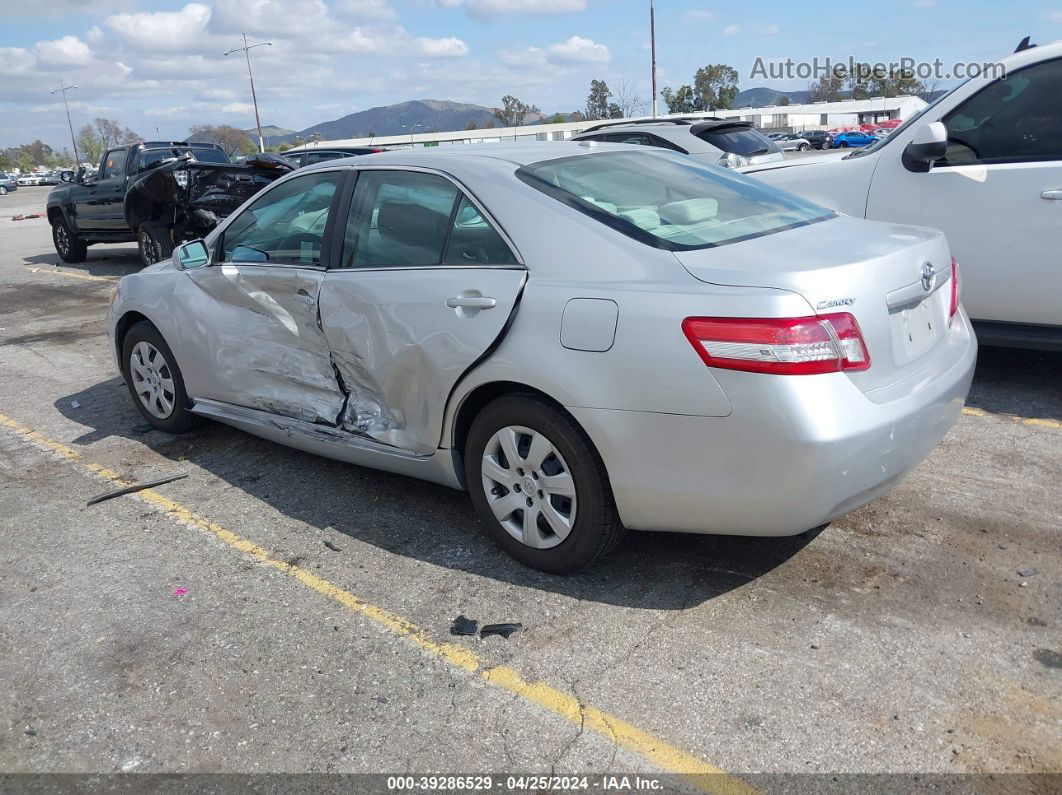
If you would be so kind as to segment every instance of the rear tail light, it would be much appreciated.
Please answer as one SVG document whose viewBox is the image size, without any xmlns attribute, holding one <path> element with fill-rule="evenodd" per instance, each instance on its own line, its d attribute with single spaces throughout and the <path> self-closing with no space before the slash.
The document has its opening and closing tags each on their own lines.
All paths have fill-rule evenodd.
<svg viewBox="0 0 1062 795">
<path fill-rule="evenodd" d="M 870 367 L 870 357 L 859 326 L 854 316 L 848 313 L 836 313 L 809 317 L 753 319 L 747 318 L 686 318 L 682 325 L 684 333 L 704 362 L 711 367 L 761 373 L 788 375 L 804 375 L 865 370 Z"/>
<path fill-rule="evenodd" d="M 949 324 L 958 311 L 960 298 L 959 266 L 956 259 L 952 257 L 952 264 L 951 294 L 949 312 Z"/>
</svg>

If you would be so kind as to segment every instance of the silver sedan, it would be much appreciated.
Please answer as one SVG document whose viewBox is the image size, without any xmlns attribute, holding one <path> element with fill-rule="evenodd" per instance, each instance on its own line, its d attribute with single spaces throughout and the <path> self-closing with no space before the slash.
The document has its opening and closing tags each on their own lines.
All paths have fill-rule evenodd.
<svg viewBox="0 0 1062 795">
<path fill-rule="evenodd" d="M 276 181 L 205 238 L 179 247 L 172 259 L 121 279 L 106 324 L 116 362 L 138 411 L 156 428 L 181 433 L 207 417 L 298 449 L 467 490 L 490 535 L 520 562 L 554 573 L 575 571 L 615 548 L 625 529 L 776 536 L 800 533 L 852 510 L 884 492 L 934 447 L 957 418 L 971 380 L 977 346 L 959 301 L 958 276 L 943 235 L 932 230 L 855 220 L 732 172 L 664 151 L 608 144 L 551 143 L 457 147 L 429 152 L 401 151 L 323 163 Z"/>
</svg>

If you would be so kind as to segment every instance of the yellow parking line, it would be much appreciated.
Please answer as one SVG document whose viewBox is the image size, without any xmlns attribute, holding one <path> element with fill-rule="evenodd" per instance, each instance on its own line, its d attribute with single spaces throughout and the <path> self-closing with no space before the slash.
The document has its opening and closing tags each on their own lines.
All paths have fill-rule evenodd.
<svg viewBox="0 0 1062 795">
<path fill-rule="evenodd" d="M 1039 418 L 1027 418 L 1016 415 L 1004 414 L 989 412 L 979 408 L 971 407 L 963 407 L 962 413 L 970 416 L 983 417 L 997 417 L 1003 419 L 1007 419 L 1025 425 L 1058 429 L 1062 429 L 1062 421 Z"/>
<path fill-rule="evenodd" d="M 440 660 L 479 676 L 492 685 L 515 694 L 627 750 L 639 755 L 667 772 L 681 775 L 702 790 L 730 795 L 750 795 L 759 791 L 740 779 L 608 713 L 585 704 L 575 697 L 543 682 L 528 682 L 515 670 L 506 666 L 496 666 L 467 647 L 454 643 L 436 641 L 408 619 L 376 606 L 305 569 L 274 558 L 268 550 L 151 489 L 146 489 L 133 496 L 161 509 L 185 526 L 211 534 L 232 548 L 279 572 L 290 575 L 304 585 L 370 620 L 399 637 L 404 638 Z M 119 487 L 131 484 L 115 472 L 83 457 L 79 452 L 1 413 L 0 424 L 42 449 L 52 452 Z"/>
<path fill-rule="evenodd" d="M 71 271 L 62 270 L 57 268 L 52 269 L 40 268 L 26 268 L 30 273 L 43 273 L 51 275 L 58 275 L 87 280 L 101 281 L 114 283 L 118 281 L 118 277 L 108 277 Z"/>
</svg>

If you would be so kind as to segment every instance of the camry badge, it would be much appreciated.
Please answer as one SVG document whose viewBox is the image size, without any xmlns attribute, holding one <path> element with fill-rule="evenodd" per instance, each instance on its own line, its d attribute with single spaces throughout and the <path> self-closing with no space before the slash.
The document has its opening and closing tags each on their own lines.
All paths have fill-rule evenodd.
<svg viewBox="0 0 1062 795">
<path fill-rule="evenodd" d="M 935 279 L 936 275 L 932 263 L 924 262 L 921 268 L 921 282 L 923 289 L 927 292 L 931 291 L 935 283 Z"/>
<path fill-rule="evenodd" d="M 844 298 L 824 300 L 819 302 L 816 306 L 817 310 L 827 309 L 839 306 L 850 306 L 854 304 L 857 298 Z"/>
</svg>

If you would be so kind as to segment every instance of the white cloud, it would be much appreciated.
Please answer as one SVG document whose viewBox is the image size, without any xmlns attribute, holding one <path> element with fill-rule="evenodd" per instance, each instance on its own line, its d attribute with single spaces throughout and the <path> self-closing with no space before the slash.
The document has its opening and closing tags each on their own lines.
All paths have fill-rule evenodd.
<svg viewBox="0 0 1062 795">
<path fill-rule="evenodd" d="M 418 37 L 415 42 L 422 53 L 431 57 L 461 57 L 469 54 L 469 48 L 462 40 L 456 37 L 434 38 Z"/>
<path fill-rule="evenodd" d="M 684 14 L 683 17 L 686 21 L 703 21 L 714 17 L 714 12 L 707 9 L 691 9 Z"/>
<path fill-rule="evenodd" d="M 740 26 L 736 24 L 732 24 L 727 26 L 723 28 L 722 33 L 726 36 L 735 36 L 740 34 L 741 30 Z"/>
<path fill-rule="evenodd" d="M 158 50 L 174 51 L 192 48 L 205 42 L 212 13 L 208 6 L 198 3 L 189 3 L 177 12 L 152 12 L 116 14 L 106 18 L 104 23 L 117 33 L 127 45 L 133 48 L 153 51 Z"/>
<path fill-rule="evenodd" d="M 104 33 L 98 25 L 94 25 L 86 32 L 85 37 L 90 43 L 97 43 L 103 39 Z"/>
<path fill-rule="evenodd" d="M 7 75 L 12 75 L 21 73 L 31 70 L 35 63 L 35 58 L 30 52 L 23 48 L 5 47 L 0 47 L 0 73 Z"/>
<path fill-rule="evenodd" d="M 41 63 L 53 66 L 80 66 L 89 63 L 92 59 L 92 54 L 88 45 L 75 36 L 68 35 L 56 40 L 39 42 L 35 46 L 35 51 L 38 59 Z"/>
<path fill-rule="evenodd" d="M 254 114 L 254 106 L 250 103 L 245 103 L 235 102 L 224 105 L 219 109 L 224 113 L 237 114 Z"/>
<path fill-rule="evenodd" d="M 193 109 L 187 106 L 170 106 L 172 107 L 148 109 L 144 111 L 144 115 L 151 118 L 174 118 L 188 116 L 193 112 Z"/>
<path fill-rule="evenodd" d="M 128 75 L 132 73 L 133 68 L 120 61 L 116 61 L 115 65 L 124 75 Z"/>
<path fill-rule="evenodd" d="M 224 0 L 218 3 L 214 20 L 218 29 L 234 33 L 253 33 L 271 38 L 286 37 L 309 33 L 326 34 L 337 25 L 323 0 Z"/>
<path fill-rule="evenodd" d="M 1049 12 L 1044 15 L 1044 19 L 1051 22 L 1062 24 L 1062 9 L 1057 11 Z"/>
<path fill-rule="evenodd" d="M 777 35 L 780 31 L 780 27 L 775 24 L 768 24 L 757 27 L 753 31 L 760 35 Z"/>
<path fill-rule="evenodd" d="M 234 90 L 227 89 L 209 88 L 198 92 L 197 97 L 203 99 L 221 101 L 231 101 L 237 98 L 237 94 Z"/>
<path fill-rule="evenodd" d="M 470 14 L 482 17 L 491 17 L 507 13 L 540 14 L 551 14 L 577 12 L 587 10 L 587 0 L 437 0 L 437 4 L 446 7 L 465 6 Z"/>
<path fill-rule="evenodd" d="M 548 47 L 548 59 L 554 63 L 599 63 L 608 62 L 611 57 L 608 47 L 604 45 L 596 43 L 590 39 L 574 35 L 564 42 L 553 44 Z"/>
<path fill-rule="evenodd" d="M 336 6 L 336 12 L 363 20 L 382 21 L 393 20 L 398 16 L 387 0 L 339 0 Z"/>
<path fill-rule="evenodd" d="M 546 62 L 546 53 L 544 49 L 533 46 L 516 49 L 498 50 L 497 55 L 498 60 L 505 65 L 517 67 L 524 67 L 543 66 Z"/>
</svg>

